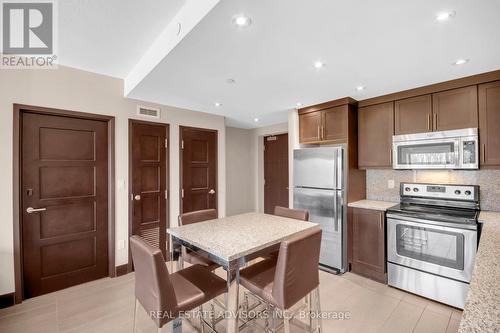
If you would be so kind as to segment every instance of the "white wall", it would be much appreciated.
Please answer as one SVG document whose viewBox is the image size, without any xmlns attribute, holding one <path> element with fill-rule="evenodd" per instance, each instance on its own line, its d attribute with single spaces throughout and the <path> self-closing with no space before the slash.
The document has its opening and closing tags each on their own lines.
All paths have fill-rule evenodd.
<svg viewBox="0 0 500 333">
<path fill-rule="evenodd" d="M 123 97 L 123 80 L 68 68 L 61 67 L 56 70 L 0 70 L 0 152 L 2 157 L 0 161 L 0 182 L 2 189 L 0 193 L 0 295 L 14 291 L 13 237 L 12 158 L 13 136 L 13 104 L 17 103 L 115 116 L 115 164 L 116 184 L 125 181 L 125 189 L 116 189 L 116 242 L 128 239 L 128 118 L 142 119 L 135 115 L 137 102 Z M 161 122 L 170 124 L 170 225 L 176 225 L 179 211 L 179 166 L 178 162 L 179 150 L 179 125 L 218 129 L 218 193 L 219 215 L 224 216 L 226 211 L 225 128 L 225 121 L 223 117 L 165 106 L 159 106 L 162 110 Z M 116 266 L 128 262 L 128 249 L 116 249 Z M 142 105 L 155 105 L 139 102 Z"/>
<path fill-rule="evenodd" d="M 264 211 L 264 142 L 263 140 L 264 136 L 272 135 L 283 134 L 288 132 L 288 123 L 282 123 L 278 124 L 264 127 L 253 129 L 253 149 L 256 157 L 254 163 L 254 168 L 256 184 L 255 201 L 255 211 L 263 213 Z M 290 150 L 290 143 L 289 147 Z M 290 168 L 290 162 L 289 165 Z"/>
<path fill-rule="evenodd" d="M 253 132 L 252 130 L 226 127 L 226 201 L 226 212 L 228 216 L 255 211 L 255 187 L 256 189 L 254 166 L 255 157 Z"/>
</svg>

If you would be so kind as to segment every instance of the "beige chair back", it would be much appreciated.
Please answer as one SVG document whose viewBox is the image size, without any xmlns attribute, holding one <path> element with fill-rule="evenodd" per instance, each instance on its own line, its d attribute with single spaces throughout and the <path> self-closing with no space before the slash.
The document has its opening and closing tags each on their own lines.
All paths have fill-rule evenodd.
<svg viewBox="0 0 500 333">
<path fill-rule="evenodd" d="M 309 221 L 309 212 L 306 210 L 293 209 L 279 206 L 276 206 L 274 211 L 274 215 L 305 221 Z"/>
<path fill-rule="evenodd" d="M 215 209 L 207 209 L 205 210 L 200 210 L 187 213 L 186 213 L 179 215 L 179 225 L 186 225 L 214 219 L 218 219 L 217 212 Z"/>
</svg>

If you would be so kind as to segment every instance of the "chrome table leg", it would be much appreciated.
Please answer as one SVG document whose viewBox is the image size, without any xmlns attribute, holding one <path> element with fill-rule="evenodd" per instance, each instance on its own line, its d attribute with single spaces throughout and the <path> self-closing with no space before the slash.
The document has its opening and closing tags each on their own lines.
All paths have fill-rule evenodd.
<svg viewBox="0 0 500 333">
<path fill-rule="evenodd" d="M 230 269 L 229 267 L 227 270 L 227 283 L 226 306 L 227 307 L 226 311 L 227 319 L 226 317 L 227 329 L 227 333 L 234 333 L 238 332 L 239 328 L 238 321 L 238 309 L 239 287 L 239 267 Z"/>
</svg>

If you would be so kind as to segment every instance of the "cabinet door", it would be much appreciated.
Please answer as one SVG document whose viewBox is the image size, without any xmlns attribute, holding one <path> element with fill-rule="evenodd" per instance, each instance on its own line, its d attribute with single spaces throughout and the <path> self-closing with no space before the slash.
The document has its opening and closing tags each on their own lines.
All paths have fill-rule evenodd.
<svg viewBox="0 0 500 333">
<path fill-rule="evenodd" d="M 347 106 L 339 106 L 328 109 L 322 111 L 323 115 L 322 140 L 327 141 L 347 141 L 348 112 Z"/>
<path fill-rule="evenodd" d="M 479 127 L 481 150 L 480 152 L 481 156 L 480 160 L 482 166 L 500 166 L 500 132 L 499 128 L 500 120 L 500 81 L 486 84 L 479 85 Z"/>
<path fill-rule="evenodd" d="M 322 116 L 322 112 L 318 111 L 319 112 L 313 112 L 305 114 L 299 114 L 299 139 L 300 143 L 304 143 L 317 142 L 321 140 L 321 132 Z"/>
<path fill-rule="evenodd" d="M 392 168 L 392 138 L 394 131 L 394 102 L 380 104 L 366 107 L 358 109 L 358 164 L 360 168 L 367 168 L 371 167 L 380 168 Z"/>
<path fill-rule="evenodd" d="M 478 109 L 477 86 L 468 87 L 457 89 L 436 93 L 432 95 L 433 103 L 433 130 L 438 131 L 469 128 L 478 128 Z"/>
<path fill-rule="evenodd" d="M 352 213 L 353 231 L 353 242 L 352 271 L 365 276 L 385 282 L 386 263 L 385 258 L 385 212 L 379 211 L 355 208 Z"/>
<path fill-rule="evenodd" d="M 432 115 L 432 99 L 431 95 L 426 95 L 400 100 L 395 102 L 395 135 L 428 132 L 432 131 L 431 119 Z"/>
</svg>

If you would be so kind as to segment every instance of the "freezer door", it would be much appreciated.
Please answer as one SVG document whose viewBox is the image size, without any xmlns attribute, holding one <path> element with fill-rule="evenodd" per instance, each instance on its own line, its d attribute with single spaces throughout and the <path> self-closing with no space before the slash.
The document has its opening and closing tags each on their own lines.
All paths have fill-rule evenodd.
<svg viewBox="0 0 500 333">
<path fill-rule="evenodd" d="M 343 147 L 321 147 L 319 148 L 294 149 L 294 163 L 293 167 L 294 179 L 294 186 L 297 187 L 323 188 L 330 189 L 343 189 Z"/>
<path fill-rule="evenodd" d="M 320 259 L 320 264 L 341 270 L 343 268 L 343 253 L 342 238 L 343 226 L 342 197 L 343 191 L 333 190 L 328 190 L 304 188 L 294 188 L 294 208 L 301 209 L 309 211 L 309 221 L 320 224 L 322 231 L 322 237 Z"/>
</svg>

